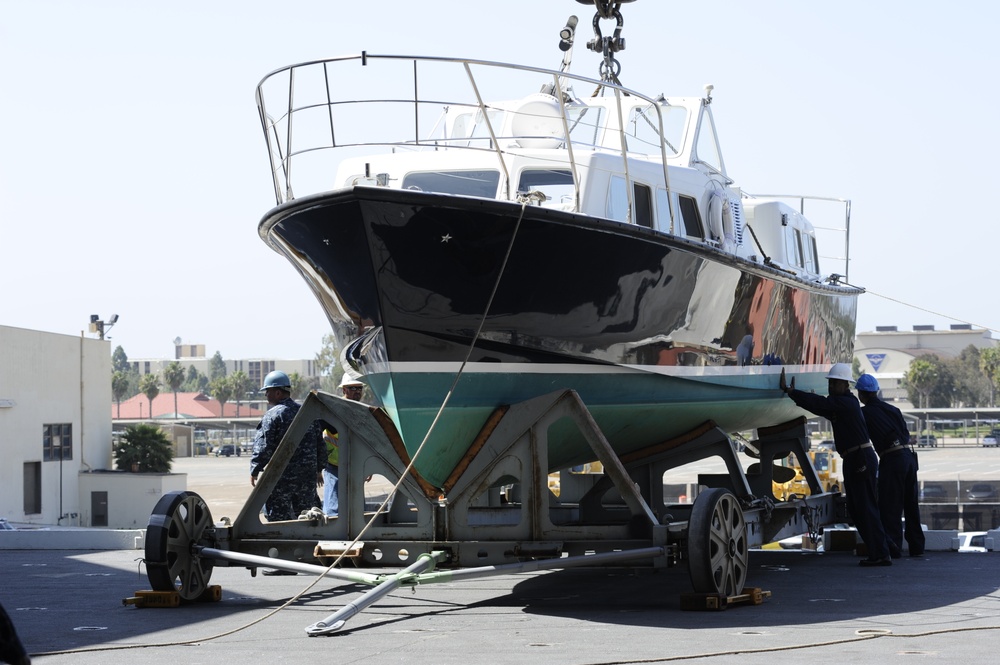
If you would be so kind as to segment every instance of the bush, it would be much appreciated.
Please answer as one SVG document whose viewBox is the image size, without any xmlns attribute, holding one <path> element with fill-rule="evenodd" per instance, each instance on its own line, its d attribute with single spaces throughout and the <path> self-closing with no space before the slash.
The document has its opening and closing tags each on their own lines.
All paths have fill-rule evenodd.
<svg viewBox="0 0 1000 665">
<path fill-rule="evenodd" d="M 155 425 L 140 424 L 127 427 L 115 451 L 116 463 L 116 469 L 126 471 L 134 471 L 142 473 L 170 473 L 173 455 L 172 444 L 165 434 Z"/>
</svg>

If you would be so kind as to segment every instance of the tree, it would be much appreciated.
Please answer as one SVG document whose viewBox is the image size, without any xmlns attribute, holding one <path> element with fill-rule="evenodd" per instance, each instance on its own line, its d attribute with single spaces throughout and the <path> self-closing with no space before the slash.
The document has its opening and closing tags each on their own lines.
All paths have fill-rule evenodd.
<svg viewBox="0 0 1000 665">
<path fill-rule="evenodd" d="M 224 415 L 224 405 L 232 396 L 232 388 L 231 383 L 224 375 L 212 381 L 209 386 L 212 396 L 219 401 L 220 407 L 220 417 Z"/>
<path fill-rule="evenodd" d="M 117 405 L 117 417 L 120 418 L 120 401 L 128 394 L 130 387 L 130 383 L 128 375 L 121 371 L 115 371 L 112 375 L 112 379 L 111 384 L 113 397 Z"/>
<path fill-rule="evenodd" d="M 927 408 L 929 397 L 939 379 L 938 369 L 930 358 L 937 360 L 937 356 L 923 356 L 913 361 L 905 375 L 906 383 L 917 392 L 920 398 L 918 406 L 922 408 Z"/>
<path fill-rule="evenodd" d="M 988 405 L 991 399 L 989 382 L 980 370 L 981 360 L 981 350 L 970 344 L 956 357 L 945 361 L 944 364 L 953 379 L 953 388 L 951 394 L 950 407 L 957 408 L 976 407 Z"/>
<path fill-rule="evenodd" d="M 160 383 L 157 375 L 151 373 L 145 375 L 141 378 L 139 386 L 140 390 L 147 398 L 149 402 L 149 415 L 151 419 L 153 415 L 153 409 L 152 405 L 153 401 L 158 395 L 160 391 Z"/>
<path fill-rule="evenodd" d="M 128 358 L 121 345 L 118 345 L 115 349 L 112 355 L 112 365 L 113 371 L 126 374 L 131 370 L 131 366 L 128 361 Z"/>
<path fill-rule="evenodd" d="M 316 370 L 320 378 L 320 388 L 326 392 L 335 393 L 338 380 L 335 373 L 337 368 L 339 356 L 339 348 L 337 338 L 333 333 L 325 335 L 322 339 L 322 347 L 315 357 L 315 364 Z"/>
<path fill-rule="evenodd" d="M 305 398 L 310 391 L 316 387 L 298 372 L 293 372 L 288 375 L 291 386 L 291 395 L 293 399 L 300 401 Z"/>
<path fill-rule="evenodd" d="M 995 404 L 995 392 L 997 383 L 1000 376 L 1000 347 L 991 347 L 981 351 L 979 359 L 979 369 L 989 383 L 989 406 L 992 408 Z"/>
<path fill-rule="evenodd" d="M 178 419 L 179 415 L 178 410 L 177 393 L 184 381 L 185 373 L 183 368 L 180 363 L 175 360 L 167 365 L 163 371 L 163 378 L 173 393 L 174 399 L 174 417 Z"/>
<path fill-rule="evenodd" d="M 254 384 L 246 373 L 239 369 L 227 378 L 229 378 L 231 390 L 237 406 L 236 417 L 239 417 L 240 405 L 242 400 L 246 398 L 249 392 L 254 386 Z"/>
<path fill-rule="evenodd" d="M 209 362 L 209 371 L 208 378 L 210 383 L 218 379 L 226 376 L 227 372 L 225 363 L 220 352 L 217 351 Z"/>
<path fill-rule="evenodd" d="M 197 370 L 194 365 L 189 365 L 186 375 L 185 381 L 182 387 L 185 392 L 207 392 L 209 383 L 208 377 Z"/>
<path fill-rule="evenodd" d="M 148 424 L 140 424 L 127 427 L 125 432 L 115 449 L 116 467 L 119 470 L 143 473 L 170 473 L 173 456 L 173 450 L 171 442 L 163 432 L 157 426 Z"/>
</svg>

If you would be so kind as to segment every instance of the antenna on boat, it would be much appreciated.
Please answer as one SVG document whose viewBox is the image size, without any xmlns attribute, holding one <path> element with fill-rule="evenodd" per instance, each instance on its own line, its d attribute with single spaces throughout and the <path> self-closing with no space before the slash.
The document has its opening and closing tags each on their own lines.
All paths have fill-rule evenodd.
<svg viewBox="0 0 1000 665">
<path fill-rule="evenodd" d="M 587 48 L 597 53 L 603 54 L 604 60 L 600 67 L 601 81 L 610 82 L 621 85 L 618 77 L 622 65 L 615 59 L 614 54 L 625 49 L 625 40 L 621 36 L 623 25 L 623 18 L 620 11 L 621 4 L 634 0 L 576 0 L 582 4 L 594 4 L 596 11 L 593 21 L 595 37 L 587 42 Z M 599 25 L 602 19 L 613 19 L 617 22 L 612 36 L 603 36 Z"/>
</svg>

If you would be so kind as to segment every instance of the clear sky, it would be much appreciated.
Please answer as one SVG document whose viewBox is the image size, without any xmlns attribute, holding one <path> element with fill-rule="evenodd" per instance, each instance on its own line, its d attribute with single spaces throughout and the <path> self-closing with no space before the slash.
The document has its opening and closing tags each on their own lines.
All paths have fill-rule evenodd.
<svg viewBox="0 0 1000 665">
<path fill-rule="evenodd" d="M 305 60 L 360 52 L 460 56 L 558 68 L 557 32 L 571 13 L 580 17 L 573 72 L 597 77 L 595 56 L 582 47 L 592 34 L 593 8 L 571 0 L 317 2 L 189 2 L 0 0 L 0 274 L 3 278 L 0 324 L 77 335 L 86 329 L 90 314 L 121 317 L 109 335 L 131 358 L 169 357 L 176 337 L 229 358 L 314 356 L 328 327 L 319 305 L 288 262 L 265 246 L 256 233 L 257 222 L 275 204 L 253 95 L 257 82 L 273 69 Z M 637 0 L 622 6 L 626 49 L 620 56 L 623 83 L 650 95 L 700 96 L 704 83 L 715 85 L 713 106 L 729 174 L 749 193 L 789 193 L 850 198 L 853 202 L 850 281 L 870 289 L 859 304 L 859 331 L 885 325 L 972 323 L 999 330 L 996 172 L 1000 143 L 996 81 L 1000 60 L 998 3 L 846 0 L 838 2 Z"/>
</svg>

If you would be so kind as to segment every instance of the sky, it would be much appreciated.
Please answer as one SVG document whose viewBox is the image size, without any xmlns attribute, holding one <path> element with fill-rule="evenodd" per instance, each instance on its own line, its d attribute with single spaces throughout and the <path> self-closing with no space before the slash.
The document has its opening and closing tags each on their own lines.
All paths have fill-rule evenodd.
<svg viewBox="0 0 1000 665">
<path fill-rule="evenodd" d="M 585 50 L 595 10 L 572 0 L 309 2 L 190 2 L 0 0 L 0 279 L 0 325 L 74 335 L 86 333 L 91 314 L 121 317 L 107 335 L 133 359 L 171 357 L 175 337 L 230 358 L 313 358 L 330 328 L 320 307 L 293 267 L 258 238 L 257 223 L 275 203 L 254 97 L 255 86 L 270 71 L 296 62 L 359 53 L 454 56 L 558 68 L 557 33 L 571 13 L 580 17 L 573 72 L 597 78 L 597 56 Z M 851 199 L 850 282 L 869 290 L 859 301 L 858 330 L 967 323 L 1000 331 L 1000 308 L 993 293 L 998 273 L 994 196 L 1000 129 L 997 119 L 1000 3 L 844 0 L 839 2 L 638 0 L 623 5 L 622 83 L 649 95 L 696 96 L 711 82 L 715 118 L 729 175 L 747 192 L 803 194 Z"/>
</svg>

